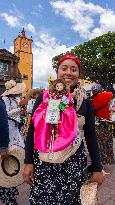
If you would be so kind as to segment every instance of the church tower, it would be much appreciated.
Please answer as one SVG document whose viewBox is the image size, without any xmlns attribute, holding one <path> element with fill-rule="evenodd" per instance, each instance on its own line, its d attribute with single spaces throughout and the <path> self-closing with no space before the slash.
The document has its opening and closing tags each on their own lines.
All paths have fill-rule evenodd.
<svg viewBox="0 0 115 205">
<path fill-rule="evenodd" d="M 24 28 L 23 28 L 22 32 L 18 36 L 15 40 L 14 38 L 14 54 L 18 57 L 20 58 L 18 65 L 18 68 L 22 77 L 22 83 L 23 81 L 26 85 L 26 89 L 29 90 L 32 88 L 33 80 L 33 59 L 32 48 L 32 44 L 33 40 L 26 37 L 26 36 Z"/>
</svg>

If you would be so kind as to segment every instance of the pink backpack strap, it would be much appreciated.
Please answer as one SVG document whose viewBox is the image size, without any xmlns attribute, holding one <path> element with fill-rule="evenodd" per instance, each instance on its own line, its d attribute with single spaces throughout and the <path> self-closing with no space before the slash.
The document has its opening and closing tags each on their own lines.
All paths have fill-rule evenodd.
<svg viewBox="0 0 115 205">
<path fill-rule="evenodd" d="M 47 102 L 49 98 L 49 91 L 47 90 L 46 89 L 43 93 L 43 102 Z"/>
<path fill-rule="evenodd" d="M 68 97 L 69 101 L 71 101 L 73 98 L 71 93 L 70 92 Z"/>
</svg>

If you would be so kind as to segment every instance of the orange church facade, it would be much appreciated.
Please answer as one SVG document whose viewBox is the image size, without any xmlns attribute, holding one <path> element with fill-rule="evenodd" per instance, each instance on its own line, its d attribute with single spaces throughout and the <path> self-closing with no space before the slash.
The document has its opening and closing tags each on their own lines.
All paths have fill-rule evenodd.
<svg viewBox="0 0 115 205">
<path fill-rule="evenodd" d="M 23 29 L 21 33 L 21 35 L 20 33 L 16 39 L 14 39 L 14 54 L 20 59 L 18 63 L 18 67 L 20 74 L 21 72 L 22 82 L 24 82 L 26 85 L 26 89 L 29 90 L 32 88 L 33 80 L 33 59 L 32 48 L 32 44 L 33 40 L 26 37 L 25 30 Z"/>
</svg>

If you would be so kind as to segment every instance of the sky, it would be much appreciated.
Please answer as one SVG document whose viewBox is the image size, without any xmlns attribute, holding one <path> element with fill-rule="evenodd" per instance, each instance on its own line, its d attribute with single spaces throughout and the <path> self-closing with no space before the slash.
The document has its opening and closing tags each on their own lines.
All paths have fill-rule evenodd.
<svg viewBox="0 0 115 205">
<path fill-rule="evenodd" d="M 26 32 L 26 35 L 29 39 L 32 35 L 33 43 L 33 83 L 34 87 L 44 86 L 47 87 L 47 81 L 48 77 L 56 77 L 54 70 L 52 69 L 52 65 L 51 61 L 54 56 L 71 49 L 75 46 L 108 32 L 109 31 L 115 31 L 115 0 L 22 0 L 5 0 L 0 2 L 0 48 L 5 48 L 13 53 L 13 41 L 18 35 L 24 27 Z M 5 45 L 3 44 L 5 39 Z"/>
</svg>

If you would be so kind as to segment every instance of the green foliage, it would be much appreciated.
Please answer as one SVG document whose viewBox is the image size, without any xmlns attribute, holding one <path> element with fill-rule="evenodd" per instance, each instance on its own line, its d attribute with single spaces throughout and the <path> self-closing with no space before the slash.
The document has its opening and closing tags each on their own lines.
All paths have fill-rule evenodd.
<svg viewBox="0 0 115 205">
<path fill-rule="evenodd" d="M 79 57 L 81 62 L 84 76 L 84 79 L 90 79 L 91 81 L 98 82 L 102 85 L 104 89 L 108 90 L 112 90 L 112 86 L 114 82 L 115 84 L 115 33 L 113 32 L 108 32 L 108 33 L 91 40 L 89 40 L 89 41 L 74 47 L 70 52 L 66 52 L 69 53 L 70 53 Z M 60 57 L 64 55 L 66 53 L 59 54 L 61 55 L 56 56 L 52 59 L 52 63 L 54 68 L 56 67 L 56 63 Z"/>
</svg>

